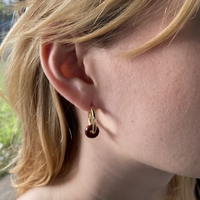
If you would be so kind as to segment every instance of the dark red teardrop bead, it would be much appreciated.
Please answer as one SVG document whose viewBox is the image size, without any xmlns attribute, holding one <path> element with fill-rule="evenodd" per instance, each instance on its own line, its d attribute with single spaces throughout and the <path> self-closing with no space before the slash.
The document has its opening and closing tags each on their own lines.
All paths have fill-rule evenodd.
<svg viewBox="0 0 200 200">
<path fill-rule="evenodd" d="M 95 133 L 92 133 L 92 125 L 88 125 L 85 130 L 85 133 L 88 138 L 94 138 L 98 136 L 99 132 L 99 130 L 98 126 Z"/>
</svg>

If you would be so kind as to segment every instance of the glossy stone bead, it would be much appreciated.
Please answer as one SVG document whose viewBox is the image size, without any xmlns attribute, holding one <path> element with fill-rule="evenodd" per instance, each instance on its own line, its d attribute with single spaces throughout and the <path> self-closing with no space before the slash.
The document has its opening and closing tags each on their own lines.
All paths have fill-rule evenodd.
<svg viewBox="0 0 200 200">
<path fill-rule="evenodd" d="M 94 138 L 98 136 L 99 132 L 99 128 L 97 127 L 96 126 L 96 131 L 94 134 L 92 131 L 92 125 L 88 125 L 85 130 L 85 133 L 88 138 Z"/>
</svg>

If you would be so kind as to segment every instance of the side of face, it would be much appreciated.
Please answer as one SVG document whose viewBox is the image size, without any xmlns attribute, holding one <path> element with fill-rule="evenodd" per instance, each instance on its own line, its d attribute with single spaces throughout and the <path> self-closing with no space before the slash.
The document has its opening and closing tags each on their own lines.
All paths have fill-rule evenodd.
<svg viewBox="0 0 200 200">
<path fill-rule="evenodd" d="M 200 16 L 198 12 L 174 38 L 170 39 L 150 50 L 146 53 L 132 59 L 116 56 L 120 53 L 136 47 L 153 37 L 171 21 L 170 17 L 156 16 L 140 27 L 136 30 L 132 30 L 129 34 L 122 36 L 120 40 L 110 47 L 106 48 L 94 47 L 87 48 L 87 54 L 84 60 L 85 64 L 92 67 L 87 69 L 88 73 L 93 75 L 98 92 L 96 99 L 96 103 L 99 107 L 98 116 L 99 122 L 108 121 L 102 125 L 108 130 L 108 134 L 112 135 L 113 141 L 117 146 L 133 159 L 150 166 L 174 173 L 192 177 L 200 177 L 199 166 L 200 168 L 200 156 L 199 152 L 200 136 L 200 55 L 200 28 L 199 24 Z"/>
</svg>

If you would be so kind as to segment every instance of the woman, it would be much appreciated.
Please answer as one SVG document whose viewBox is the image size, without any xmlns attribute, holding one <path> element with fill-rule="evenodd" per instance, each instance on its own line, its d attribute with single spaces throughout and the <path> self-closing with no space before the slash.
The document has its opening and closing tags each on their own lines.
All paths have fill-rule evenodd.
<svg viewBox="0 0 200 200">
<path fill-rule="evenodd" d="M 194 200 L 195 178 L 200 178 L 200 158 L 199 153 L 200 135 L 200 76 L 199 59 L 200 41 L 199 10 L 199 0 L 159 0 L 102 0 L 98 1 L 82 0 L 65 1 L 29 0 L 17 2 L 18 13 L 26 7 L 26 11 L 19 17 L 2 45 L 2 51 L 11 48 L 8 60 L 8 81 L 9 99 L 21 122 L 22 136 L 22 145 L 17 162 L 12 171 L 16 176 L 15 183 L 18 199 L 88 200 L 100 199 L 105 200 L 167 200 Z"/>
</svg>

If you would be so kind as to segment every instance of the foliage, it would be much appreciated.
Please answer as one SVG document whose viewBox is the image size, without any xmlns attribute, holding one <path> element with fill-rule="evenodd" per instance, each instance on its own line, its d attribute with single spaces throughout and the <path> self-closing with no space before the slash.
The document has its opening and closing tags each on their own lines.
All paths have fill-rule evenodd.
<svg viewBox="0 0 200 200">
<path fill-rule="evenodd" d="M 8 147 L 10 144 L 11 135 L 13 131 L 13 125 L 15 124 L 16 120 L 8 105 L 2 100 L 0 100 L 0 146 L 3 145 L 4 147 Z"/>
</svg>

